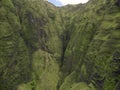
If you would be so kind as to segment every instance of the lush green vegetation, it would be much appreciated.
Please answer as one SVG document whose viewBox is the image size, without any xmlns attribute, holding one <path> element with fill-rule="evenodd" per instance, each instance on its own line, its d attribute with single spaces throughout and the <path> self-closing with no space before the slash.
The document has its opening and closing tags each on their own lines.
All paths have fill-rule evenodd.
<svg viewBox="0 0 120 90">
<path fill-rule="evenodd" d="M 0 0 L 0 90 L 119 90 L 120 86 L 120 0 L 91 0 L 85 4 L 73 5 L 75 6 L 69 5 L 64 7 L 58 8 L 54 6 L 46 1 L 40 0 Z"/>
</svg>

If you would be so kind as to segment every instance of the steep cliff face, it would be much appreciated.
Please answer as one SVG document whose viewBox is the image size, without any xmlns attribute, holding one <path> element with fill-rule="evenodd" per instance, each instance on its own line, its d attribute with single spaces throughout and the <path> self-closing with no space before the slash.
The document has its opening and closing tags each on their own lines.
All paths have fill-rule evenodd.
<svg viewBox="0 0 120 90">
<path fill-rule="evenodd" d="M 42 0 L 0 0 L 0 90 L 119 90 L 120 84 L 120 31 L 120 5 L 119 0 L 91 0 L 85 4 L 81 4 L 73 6 L 69 5 L 64 7 L 58 8 L 47 2 Z"/>
<path fill-rule="evenodd" d="M 12 90 L 13 86 L 17 85 L 18 83 L 25 82 L 29 81 L 30 77 L 29 75 L 31 74 L 30 70 L 31 68 L 30 63 L 31 65 L 30 58 L 30 54 L 28 49 L 26 45 L 25 44 L 24 40 L 20 35 L 20 24 L 18 20 L 18 18 L 15 14 L 15 9 L 13 3 L 9 0 L 1 0 L 0 3 L 0 89 L 3 90 L 8 90 L 8 89 Z"/>
<path fill-rule="evenodd" d="M 120 50 L 119 52 L 120 45 L 119 47 L 120 36 L 119 27 L 120 27 L 119 23 L 120 15 L 119 11 L 119 7 L 115 5 L 115 1 L 101 0 L 102 1 L 91 0 L 90 2 L 85 5 L 81 6 L 82 7 L 77 6 L 73 8 L 71 8 L 77 10 L 71 15 L 74 16 L 72 21 L 74 25 L 70 40 L 67 46 L 67 48 L 65 52 L 64 63 L 63 67 L 64 73 L 64 74 L 68 75 L 64 80 L 64 81 L 60 89 L 63 90 L 71 90 L 70 88 L 73 86 L 78 85 L 75 90 L 79 89 L 79 82 L 87 82 L 87 84 L 91 85 L 91 83 L 95 86 L 97 90 L 120 90 L 116 88 L 119 87 L 119 58 Z M 75 8 L 80 8 L 78 10 Z M 73 84 L 76 83 L 75 85 Z"/>
</svg>

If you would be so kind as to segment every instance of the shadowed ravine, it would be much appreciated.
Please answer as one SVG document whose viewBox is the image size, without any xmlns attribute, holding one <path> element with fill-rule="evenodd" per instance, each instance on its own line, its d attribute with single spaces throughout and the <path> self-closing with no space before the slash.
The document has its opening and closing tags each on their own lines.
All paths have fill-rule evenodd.
<svg viewBox="0 0 120 90">
<path fill-rule="evenodd" d="M 46 1 L 40 0 L 0 0 L 0 90 L 120 90 L 120 0 L 90 0 L 87 4 L 69 5 L 59 8 L 54 6 Z"/>
</svg>

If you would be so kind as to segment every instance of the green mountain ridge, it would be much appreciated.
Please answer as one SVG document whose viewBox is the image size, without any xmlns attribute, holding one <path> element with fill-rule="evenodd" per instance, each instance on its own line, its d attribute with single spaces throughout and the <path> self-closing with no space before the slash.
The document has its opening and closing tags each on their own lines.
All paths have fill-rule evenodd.
<svg viewBox="0 0 120 90">
<path fill-rule="evenodd" d="M 59 8 L 54 6 L 46 1 L 40 0 L 0 0 L 0 90 L 119 90 L 120 88 L 120 0 L 90 0 L 87 4 L 69 5 Z"/>
</svg>

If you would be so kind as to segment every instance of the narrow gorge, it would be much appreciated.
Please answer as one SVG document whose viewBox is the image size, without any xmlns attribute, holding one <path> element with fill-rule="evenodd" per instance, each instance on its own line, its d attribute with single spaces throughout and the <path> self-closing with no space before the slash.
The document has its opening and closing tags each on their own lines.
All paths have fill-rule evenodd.
<svg viewBox="0 0 120 90">
<path fill-rule="evenodd" d="M 48 2 L 44 0 L 0 0 L 0 90 L 120 90 L 120 0 L 91 0 L 84 4 L 73 5 L 69 5 L 61 7 L 57 7 Z"/>
</svg>

